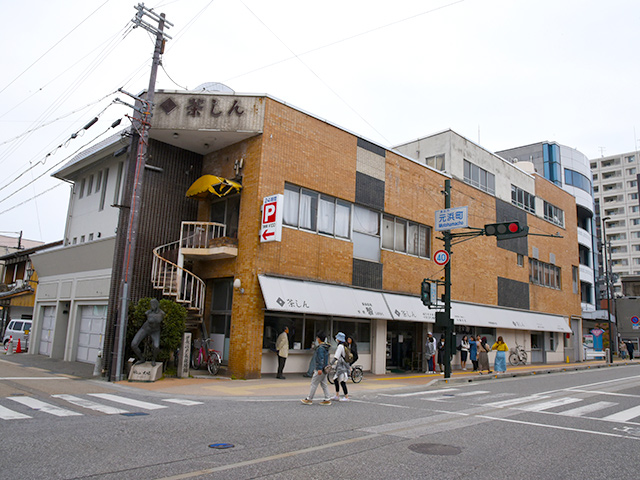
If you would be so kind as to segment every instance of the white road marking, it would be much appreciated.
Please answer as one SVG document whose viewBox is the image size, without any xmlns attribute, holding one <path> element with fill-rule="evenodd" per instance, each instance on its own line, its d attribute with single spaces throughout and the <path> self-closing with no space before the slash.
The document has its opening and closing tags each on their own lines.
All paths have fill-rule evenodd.
<svg viewBox="0 0 640 480">
<path fill-rule="evenodd" d="M 186 406 L 190 406 L 201 405 L 204 403 L 202 402 L 189 400 L 187 399 L 163 399 L 163 401 L 171 403 L 178 404 Z"/>
<path fill-rule="evenodd" d="M 72 395 L 64 394 L 51 395 L 56 398 L 60 398 L 68 402 L 78 406 L 100 412 L 106 414 L 117 414 L 128 413 L 128 411 L 124 410 L 114 407 L 93 402 L 89 400 L 80 398 Z"/>
<path fill-rule="evenodd" d="M 0 419 L 5 420 L 22 419 L 31 418 L 33 418 L 29 416 L 18 412 L 13 411 L 5 407 L 1 406 L 0 407 Z"/>
<path fill-rule="evenodd" d="M 153 410 L 167 408 L 166 406 L 147 402 L 140 401 L 123 397 L 117 395 L 109 394 L 95 393 L 89 395 L 111 401 L 144 409 L 149 410 Z"/>
<path fill-rule="evenodd" d="M 456 396 L 461 397 L 474 396 L 479 395 L 486 394 L 490 393 L 490 391 L 486 391 L 478 390 L 476 391 L 472 391 L 456 394 Z"/>
<path fill-rule="evenodd" d="M 61 417 L 74 416 L 81 416 L 82 414 L 77 412 L 61 408 L 57 406 L 46 403 L 32 397 L 7 397 L 16 402 L 20 403 L 34 410 L 42 411 L 42 412 Z"/>
<path fill-rule="evenodd" d="M 536 403 L 520 407 L 516 407 L 516 409 L 521 410 L 533 412 L 538 412 L 553 408 L 578 402 L 582 401 L 581 399 L 569 397 L 563 397 L 544 402 Z"/>
<path fill-rule="evenodd" d="M 561 412 L 562 415 L 567 416 L 577 417 L 587 415 L 585 414 L 591 413 L 607 408 L 618 405 L 617 403 L 612 402 L 600 401 L 602 402 L 597 402 Z"/>
<path fill-rule="evenodd" d="M 621 422 L 625 422 L 634 418 L 640 416 L 640 405 L 635 407 L 621 411 L 603 418 L 603 420 L 610 421 Z"/>
<path fill-rule="evenodd" d="M 525 403 L 532 402 L 548 398 L 547 395 L 534 394 L 536 395 L 532 395 L 524 397 L 520 397 L 513 399 L 496 402 L 492 402 L 484 404 L 484 406 L 499 408 L 506 408 Z"/>
<path fill-rule="evenodd" d="M 422 391 L 409 393 L 399 394 L 380 394 L 380 396 L 399 397 L 405 397 L 423 395 L 439 395 L 444 392 L 457 391 L 457 388 L 445 388 L 447 389 L 434 390 Z"/>
</svg>

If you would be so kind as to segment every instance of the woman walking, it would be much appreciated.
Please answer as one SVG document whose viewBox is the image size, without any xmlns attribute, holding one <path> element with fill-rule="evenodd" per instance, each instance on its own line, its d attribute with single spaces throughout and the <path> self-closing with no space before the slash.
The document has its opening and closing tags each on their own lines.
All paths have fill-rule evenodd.
<svg viewBox="0 0 640 480">
<path fill-rule="evenodd" d="M 488 357 L 488 352 L 491 350 L 486 341 L 486 337 L 482 337 L 481 341 L 477 342 L 478 358 L 478 369 L 481 376 L 483 370 L 487 370 L 488 375 L 493 372 L 490 369 Z"/>
<path fill-rule="evenodd" d="M 335 352 L 333 362 L 331 363 L 336 363 L 336 372 L 334 375 L 334 381 L 336 393 L 332 400 L 339 401 L 349 401 L 347 386 L 346 382 L 350 372 L 351 368 L 345 359 L 345 346 L 346 342 L 345 333 L 339 332 L 336 336 L 336 341 L 338 342 L 338 346 Z M 344 396 L 340 399 L 340 386 L 342 386 Z"/>
<path fill-rule="evenodd" d="M 495 371 L 499 373 L 506 373 L 506 353 L 508 350 L 508 346 L 504 341 L 502 336 L 498 336 L 497 341 L 493 345 L 491 350 L 497 350 L 495 361 Z"/>
<path fill-rule="evenodd" d="M 470 359 L 473 365 L 473 370 L 474 372 L 478 371 L 478 360 L 477 356 L 478 352 L 478 348 L 477 347 L 478 343 L 474 338 L 472 335 L 469 342 L 470 346 L 470 354 L 469 352 Z"/>
<path fill-rule="evenodd" d="M 461 368 L 462 370 L 466 370 L 466 364 L 470 349 L 470 343 L 467 336 L 465 334 L 462 338 L 460 346 L 461 364 Z"/>
<path fill-rule="evenodd" d="M 445 339 L 442 335 L 439 343 L 438 346 L 437 361 L 439 366 L 440 372 L 440 374 L 444 374 L 444 369 L 445 347 Z"/>
</svg>

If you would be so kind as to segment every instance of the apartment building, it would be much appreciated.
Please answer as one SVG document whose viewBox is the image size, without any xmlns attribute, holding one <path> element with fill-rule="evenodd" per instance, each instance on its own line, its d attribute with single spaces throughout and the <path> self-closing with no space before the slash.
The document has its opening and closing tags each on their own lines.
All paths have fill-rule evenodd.
<svg viewBox="0 0 640 480">
<path fill-rule="evenodd" d="M 590 166 L 592 175 L 598 227 L 600 231 L 598 238 L 602 241 L 606 230 L 607 256 L 611 277 L 613 294 L 617 297 L 623 296 L 621 276 L 626 275 L 640 275 L 640 205 L 638 185 L 638 170 L 637 153 L 631 152 L 590 160 Z M 599 259 L 600 271 L 605 273 L 603 252 L 601 243 Z"/>
</svg>

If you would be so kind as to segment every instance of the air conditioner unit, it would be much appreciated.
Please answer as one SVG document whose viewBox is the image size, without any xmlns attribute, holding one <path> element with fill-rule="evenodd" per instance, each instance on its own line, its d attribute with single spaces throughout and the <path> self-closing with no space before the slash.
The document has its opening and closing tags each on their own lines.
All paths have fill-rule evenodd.
<svg viewBox="0 0 640 480">
<path fill-rule="evenodd" d="M 15 288 L 18 289 L 23 287 L 24 283 L 24 281 L 20 279 L 19 279 L 15 281 Z"/>
</svg>

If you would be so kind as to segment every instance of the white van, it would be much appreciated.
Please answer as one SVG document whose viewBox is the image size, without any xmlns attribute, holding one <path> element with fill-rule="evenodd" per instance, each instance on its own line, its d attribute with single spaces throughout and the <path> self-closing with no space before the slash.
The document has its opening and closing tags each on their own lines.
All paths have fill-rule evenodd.
<svg viewBox="0 0 640 480">
<path fill-rule="evenodd" d="M 19 339 L 21 340 L 21 348 L 24 349 L 26 348 L 25 338 L 25 334 L 28 334 L 31 329 L 32 325 L 32 320 L 11 320 L 5 331 L 5 334 L 3 340 L 3 344 L 5 347 L 11 336 L 13 340 L 14 349 Z"/>
</svg>

